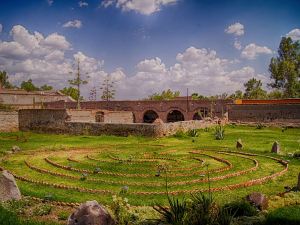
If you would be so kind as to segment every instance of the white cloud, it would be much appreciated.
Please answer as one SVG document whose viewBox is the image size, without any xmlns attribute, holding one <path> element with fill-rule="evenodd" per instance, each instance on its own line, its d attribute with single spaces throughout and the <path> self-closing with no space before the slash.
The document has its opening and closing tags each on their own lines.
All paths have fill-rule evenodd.
<svg viewBox="0 0 300 225">
<path fill-rule="evenodd" d="M 79 1 L 78 3 L 79 7 L 87 7 L 88 5 L 88 3 L 84 1 Z"/>
<path fill-rule="evenodd" d="M 42 44 L 51 48 L 53 48 L 62 50 L 66 50 L 70 48 L 71 44 L 67 41 L 65 37 L 56 33 L 53 33 L 45 38 L 45 39 L 41 41 L 41 45 Z"/>
<path fill-rule="evenodd" d="M 2 32 L 3 28 L 2 24 L 0 24 L 0 34 Z"/>
<path fill-rule="evenodd" d="M 64 24 L 63 25 L 64 28 L 76 28 L 78 29 L 82 27 L 82 22 L 79 20 L 72 20 L 74 21 L 69 21 Z"/>
<path fill-rule="evenodd" d="M 229 34 L 233 34 L 237 36 L 241 36 L 244 35 L 244 25 L 238 22 L 236 23 L 235 23 L 229 26 L 225 29 L 225 32 Z"/>
<path fill-rule="evenodd" d="M 243 49 L 242 48 L 241 42 L 237 40 L 235 40 L 234 43 L 234 47 L 239 50 Z"/>
<path fill-rule="evenodd" d="M 296 41 L 300 40 L 300 29 L 294 29 L 292 30 L 288 33 L 285 35 L 288 37 L 292 37 L 290 38 L 294 41 Z"/>
<path fill-rule="evenodd" d="M 54 2 L 54 0 L 47 0 L 48 5 L 51 6 L 52 6 L 52 5 Z"/>
<path fill-rule="evenodd" d="M 101 4 L 104 8 L 114 5 L 118 8 L 120 8 L 124 11 L 134 11 L 144 15 L 150 15 L 161 10 L 162 6 L 168 5 L 170 4 L 174 4 L 179 0 L 142 0 L 144 1 L 138 0 L 104 0 Z"/>
<path fill-rule="evenodd" d="M 250 43 L 252 44 L 247 45 L 243 50 L 241 54 L 242 59 L 243 58 L 250 59 L 254 59 L 260 54 L 272 54 L 272 50 L 265 46 L 259 46 L 254 43 Z"/>
</svg>

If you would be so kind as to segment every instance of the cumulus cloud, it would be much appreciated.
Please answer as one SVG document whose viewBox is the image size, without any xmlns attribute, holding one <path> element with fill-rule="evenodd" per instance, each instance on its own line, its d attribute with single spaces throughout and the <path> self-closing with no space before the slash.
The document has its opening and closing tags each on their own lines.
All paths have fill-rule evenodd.
<svg viewBox="0 0 300 225">
<path fill-rule="evenodd" d="M 84 1 L 79 1 L 78 3 L 79 7 L 87 7 L 88 5 L 88 3 Z"/>
<path fill-rule="evenodd" d="M 178 0 L 142 0 L 144 1 L 138 0 L 103 0 L 101 4 L 104 8 L 115 5 L 117 8 L 121 8 L 124 11 L 134 11 L 144 15 L 150 15 L 156 12 L 160 11 L 163 6 L 171 4 L 175 4 Z"/>
<path fill-rule="evenodd" d="M 234 43 L 234 47 L 239 50 L 243 49 L 242 48 L 241 42 L 237 40 L 235 40 Z"/>
<path fill-rule="evenodd" d="M 288 37 L 292 37 L 290 38 L 294 41 L 296 41 L 300 40 L 300 29 L 294 29 L 292 30 L 288 33 L 285 35 Z"/>
<path fill-rule="evenodd" d="M 246 45 L 241 54 L 241 57 L 244 58 L 252 60 L 256 58 L 259 54 L 272 54 L 272 50 L 265 46 L 259 46 L 254 43 L 253 43 Z"/>
<path fill-rule="evenodd" d="M 229 26 L 225 29 L 225 32 L 229 34 L 234 34 L 236 36 L 240 36 L 244 35 L 244 25 L 238 22 L 236 23 L 235 23 Z"/>
<path fill-rule="evenodd" d="M 63 25 L 64 28 L 76 28 L 78 29 L 82 27 L 82 22 L 79 20 L 72 20 L 74 21 L 69 21 L 64 24 Z"/>
</svg>

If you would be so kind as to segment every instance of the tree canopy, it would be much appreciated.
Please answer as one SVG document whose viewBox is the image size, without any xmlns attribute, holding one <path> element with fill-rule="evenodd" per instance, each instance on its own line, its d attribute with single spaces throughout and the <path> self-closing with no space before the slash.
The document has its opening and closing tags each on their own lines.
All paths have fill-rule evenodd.
<svg viewBox="0 0 300 225">
<path fill-rule="evenodd" d="M 165 90 L 160 93 L 155 93 L 149 96 L 148 97 L 149 100 L 170 100 L 174 99 L 179 96 L 180 96 L 180 92 L 178 91 L 173 91 L 170 89 L 166 90 Z"/>
<path fill-rule="evenodd" d="M 79 97 L 79 94 L 78 89 L 71 87 L 65 87 L 61 90 L 60 91 L 60 92 L 66 95 L 71 97 L 75 100 L 77 101 Z M 83 98 L 84 97 L 80 96 L 80 100 L 83 100 Z"/>
<path fill-rule="evenodd" d="M 15 87 L 8 81 L 8 73 L 7 75 L 6 71 L 0 71 L 0 87 L 3 88 L 7 88 L 7 89 Z"/>
<path fill-rule="evenodd" d="M 244 84 L 245 89 L 244 98 L 249 99 L 265 99 L 267 97 L 267 93 L 266 91 L 262 89 L 262 84 L 261 80 L 257 80 L 254 78 L 253 78 L 249 80 Z"/>
<path fill-rule="evenodd" d="M 28 91 L 38 91 L 39 89 L 38 87 L 34 85 L 31 79 L 30 79 L 26 81 L 23 81 L 21 84 L 21 89 Z"/>
<path fill-rule="evenodd" d="M 269 71 L 271 75 L 271 79 L 272 81 L 269 85 L 274 88 L 283 92 L 284 97 L 294 98 L 295 97 L 300 97 L 300 41 L 293 42 L 291 38 L 283 37 L 281 40 L 278 51 L 278 56 L 272 58 L 269 67 Z"/>
</svg>

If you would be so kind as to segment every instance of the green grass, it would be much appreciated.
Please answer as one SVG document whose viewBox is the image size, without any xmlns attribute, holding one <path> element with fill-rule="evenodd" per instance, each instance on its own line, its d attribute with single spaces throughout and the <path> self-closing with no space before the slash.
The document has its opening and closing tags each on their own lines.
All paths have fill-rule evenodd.
<svg viewBox="0 0 300 225">
<path fill-rule="evenodd" d="M 209 170 L 221 168 L 227 165 L 222 162 L 217 161 L 208 156 L 189 154 L 190 151 L 200 150 L 209 155 L 225 159 L 231 162 L 234 168 L 219 173 L 211 172 L 209 177 L 214 178 L 248 169 L 254 166 L 252 159 L 258 160 L 259 166 L 256 170 L 245 174 L 211 182 L 211 187 L 216 188 L 260 178 L 280 171 L 285 168 L 277 162 L 264 156 L 274 156 L 281 159 L 289 160 L 289 169 L 287 173 L 263 184 L 227 191 L 214 192 L 214 196 L 221 203 L 236 200 L 254 191 L 259 191 L 271 196 L 284 191 L 284 186 L 295 186 L 299 170 L 300 160 L 291 158 L 286 155 L 300 150 L 300 129 L 288 129 L 283 132 L 280 128 L 267 128 L 259 129 L 247 126 L 225 126 L 225 140 L 215 140 L 213 128 L 208 132 L 200 129 L 198 137 L 169 137 L 157 139 L 140 137 L 88 136 L 55 135 L 17 132 L 18 133 L 0 133 L 0 155 L 3 159 L 0 165 L 17 175 L 31 179 L 59 185 L 66 185 L 74 188 L 78 187 L 95 190 L 108 190 L 118 194 L 124 185 L 129 186 L 129 191 L 125 194 L 131 205 L 154 205 L 158 203 L 166 204 L 165 187 L 166 177 L 163 171 L 157 178 L 158 164 L 168 167 L 168 184 L 178 183 L 168 187 L 169 192 L 178 191 L 208 190 L 208 182 L 194 183 L 190 181 L 208 178 L 200 175 L 205 173 L 208 165 Z M 42 198 L 50 193 L 56 201 L 75 202 L 81 202 L 93 199 L 105 204 L 112 204 L 112 194 L 105 194 L 81 192 L 74 190 L 59 189 L 54 187 L 17 180 L 19 186 L 23 194 Z M 236 139 L 241 138 L 244 145 L 243 152 L 259 154 L 259 156 L 249 156 L 250 160 L 235 154 L 231 155 L 217 153 L 221 150 L 235 150 Z M 100 167 L 102 173 L 96 174 L 87 174 L 87 180 L 79 180 L 83 173 L 53 166 L 45 161 L 45 157 L 58 164 L 64 166 L 69 166 L 75 169 L 84 169 L 91 172 Z M 37 168 L 70 176 L 73 178 L 55 176 L 51 174 L 41 173 L 26 166 L 25 161 Z M 273 141 L 279 141 L 281 148 L 281 155 L 276 155 L 270 153 Z M 21 147 L 22 151 L 16 154 L 5 154 L 14 145 Z M 152 157 L 161 158 L 153 162 L 135 162 L 141 160 L 146 160 Z M 136 192 L 159 192 L 163 194 L 140 195 Z M 204 160 L 203 165 L 192 157 Z M 146 177 L 138 177 L 134 174 L 144 174 Z M 183 185 L 178 182 L 188 181 L 189 184 Z M 189 196 L 189 194 L 179 194 L 179 198 L 185 195 Z M 77 162 L 68 160 L 69 156 Z M 94 160 L 88 159 L 87 155 L 91 156 Z"/>
<path fill-rule="evenodd" d="M 300 206 L 286 206 L 288 207 L 279 208 L 270 213 L 267 217 L 266 224 L 267 225 L 299 225 L 300 223 Z"/>
</svg>

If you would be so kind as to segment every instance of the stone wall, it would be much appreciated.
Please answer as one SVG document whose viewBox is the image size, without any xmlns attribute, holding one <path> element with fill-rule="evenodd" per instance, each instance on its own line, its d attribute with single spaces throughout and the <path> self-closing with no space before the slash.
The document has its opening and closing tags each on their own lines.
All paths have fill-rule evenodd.
<svg viewBox="0 0 300 225">
<path fill-rule="evenodd" d="M 266 123 L 291 123 L 300 125 L 300 104 L 273 104 L 275 105 L 269 104 L 252 104 L 236 105 L 232 104 L 228 106 L 228 117 L 229 121 L 238 122 L 250 122 L 255 123 L 259 122 Z"/>
<path fill-rule="evenodd" d="M 18 131 L 19 129 L 18 116 L 18 112 L 16 111 L 0 111 L 0 132 L 9 132 Z"/>
<path fill-rule="evenodd" d="M 186 131 L 192 129 L 202 128 L 214 125 L 216 122 L 194 121 L 186 121 L 164 124 L 166 123 L 156 124 L 132 123 L 109 123 L 87 122 L 75 122 L 69 121 L 69 116 L 66 109 L 51 109 L 53 110 L 45 109 L 25 109 L 23 110 L 19 110 L 19 122 L 20 130 L 25 131 L 30 131 L 61 134 L 60 133 L 80 135 L 115 135 L 122 136 L 135 135 L 153 137 L 157 137 L 168 136 L 174 134 L 179 130 Z"/>
</svg>

